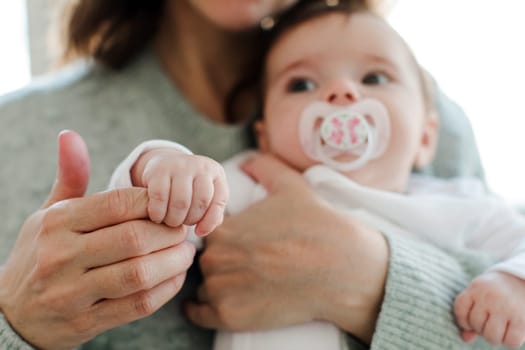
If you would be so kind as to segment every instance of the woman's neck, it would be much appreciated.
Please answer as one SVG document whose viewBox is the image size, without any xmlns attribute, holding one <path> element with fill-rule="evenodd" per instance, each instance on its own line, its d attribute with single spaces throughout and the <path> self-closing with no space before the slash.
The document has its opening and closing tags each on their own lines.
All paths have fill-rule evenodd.
<svg viewBox="0 0 525 350">
<path fill-rule="evenodd" d="M 167 72 L 170 77 L 194 108 L 210 119 L 219 122 L 225 122 L 223 110 L 224 101 L 229 91 L 241 76 L 242 68 L 249 57 L 247 55 L 250 51 L 251 35 L 247 33 L 236 33 L 228 32 L 219 28 L 202 16 L 185 0 L 167 1 L 166 13 L 157 36 L 154 42 L 154 48 Z"/>
</svg>

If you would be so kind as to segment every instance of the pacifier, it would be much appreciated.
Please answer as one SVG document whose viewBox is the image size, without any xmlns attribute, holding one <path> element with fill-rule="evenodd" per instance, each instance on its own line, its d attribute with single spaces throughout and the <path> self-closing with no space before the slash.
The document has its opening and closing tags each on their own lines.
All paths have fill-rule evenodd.
<svg viewBox="0 0 525 350">
<path fill-rule="evenodd" d="M 300 142 L 306 155 L 313 160 L 318 161 L 338 171 L 350 171 L 360 168 L 370 160 L 380 157 L 386 150 L 390 136 L 390 123 L 387 110 L 382 103 L 374 99 L 364 99 L 360 101 L 347 106 L 339 106 L 320 101 L 314 102 L 305 108 L 300 120 L 299 131 Z M 340 161 L 335 158 L 346 154 L 354 155 L 355 159 L 348 161 Z"/>
</svg>

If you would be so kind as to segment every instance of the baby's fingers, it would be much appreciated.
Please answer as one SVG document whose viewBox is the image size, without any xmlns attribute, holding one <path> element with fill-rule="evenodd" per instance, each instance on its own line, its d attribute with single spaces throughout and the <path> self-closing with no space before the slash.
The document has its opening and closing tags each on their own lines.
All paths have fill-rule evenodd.
<svg viewBox="0 0 525 350">
<path fill-rule="evenodd" d="M 202 174 L 195 177 L 193 181 L 193 193 L 190 207 L 187 215 L 184 221 L 184 224 L 189 225 L 193 225 L 198 223 L 202 219 L 208 208 L 212 200 L 214 191 L 213 184 L 213 179 L 210 175 L 206 174 Z"/>
<path fill-rule="evenodd" d="M 213 198 L 204 217 L 198 224 L 195 229 L 195 233 L 199 235 L 204 235 L 209 233 L 222 223 L 224 217 L 224 213 L 229 196 L 229 192 L 228 188 L 227 183 L 224 177 L 215 179 L 214 184 L 214 193 Z"/>
<path fill-rule="evenodd" d="M 477 338 L 478 334 L 472 331 L 462 331 L 461 334 L 462 340 L 467 343 L 470 343 L 474 341 Z"/>
<path fill-rule="evenodd" d="M 503 316 L 494 313 L 490 313 L 490 315 L 487 321 L 483 330 L 483 336 L 487 341 L 493 345 L 501 345 L 503 341 L 507 328 L 508 324 L 507 320 Z"/>
<path fill-rule="evenodd" d="M 174 176 L 171 181 L 171 188 L 167 214 L 164 221 L 168 226 L 177 227 L 183 224 L 191 204 L 192 196 L 192 177 Z"/>
<path fill-rule="evenodd" d="M 167 211 L 168 204 L 170 192 L 170 188 L 171 182 L 169 176 L 164 176 L 162 177 L 156 177 L 150 180 L 147 185 L 148 195 L 149 199 L 148 206 L 148 214 L 151 220 L 156 223 L 161 223 L 164 219 L 166 215 Z"/>
<path fill-rule="evenodd" d="M 478 334 L 483 334 L 485 327 L 490 316 L 487 310 L 481 305 L 475 302 L 473 307 L 469 314 L 468 322 L 472 329 L 474 331 Z"/>
<path fill-rule="evenodd" d="M 512 349 L 517 349 L 521 347 L 525 342 L 525 324 L 524 320 L 513 320 L 507 325 L 507 331 L 504 336 L 503 343 L 506 346 Z"/>
<path fill-rule="evenodd" d="M 456 299 L 454 305 L 454 310 L 456 318 L 456 321 L 461 329 L 468 332 L 473 330 L 469 322 L 469 315 L 474 305 L 474 302 L 469 293 L 464 291 L 464 292 L 460 293 Z M 463 339 L 466 341 L 464 336 Z"/>
</svg>

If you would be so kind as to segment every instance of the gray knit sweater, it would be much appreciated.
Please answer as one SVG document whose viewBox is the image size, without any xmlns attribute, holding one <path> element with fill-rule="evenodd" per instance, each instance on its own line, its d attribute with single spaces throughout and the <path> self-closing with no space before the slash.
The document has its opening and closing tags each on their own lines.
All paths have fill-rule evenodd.
<svg viewBox="0 0 525 350">
<path fill-rule="evenodd" d="M 59 131 L 66 128 L 78 131 L 87 141 L 92 161 L 90 192 L 104 189 L 115 166 L 140 142 L 149 139 L 170 139 L 185 145 L 198 154 L 204 154 L 221 161 L 244 149 L 247 143 L 244 126 L 222 126 L 201 117 L 184 99 L 166 77 L 153 54 L 147 52 L 121 72 L 110 72 L 86 63 L 79 63 L 16 93 L 0 98 L 0 159 L 3 166 L 0 170 L 1 191 L 0 196 L 0 264 L 6 259 L 21 225 L 27 216 L 39 207 L 47 195 L 54 180 L 56 165 L 56 138 Z M 465 252 L 444 253 L 433 247 L 396 237 L 388 237 L 390 248 L 390 264 L 384 300 L 371 349 L 458 349 L 464 347 L 453 319 L 452 308 L 454 297 L 485 266 L 482 258 Z M 190 325 L 180 313 L 179 302 L 192 293 L 197 283 L 195 273 L 191 272 L 182 292 L 152 316 L 104 333 L 83 346 L 82 349 L 112 350 L 123 349 L 211 349 L 213 332 Z M 442 123 L 440 150 L 433 168 L 427 170 L 442 176 L 482 174 L 470 127 L 461 111 L 441 97 Z M 31 349 L 10 327 L 0 313 L 0 349 Z M 348 336 L 351 349 L 364 348 Z M 485 348 L 486 344 L 478 341 L 475 348 Z"/>
</svg>

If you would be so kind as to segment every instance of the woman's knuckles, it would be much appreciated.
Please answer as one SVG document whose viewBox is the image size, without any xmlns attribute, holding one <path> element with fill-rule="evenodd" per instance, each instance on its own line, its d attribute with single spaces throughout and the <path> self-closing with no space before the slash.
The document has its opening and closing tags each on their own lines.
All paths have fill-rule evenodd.
<svg viewBox="0 0 525 350">
<path fill-rule="evenodd" d="M 33 305 L 35 309 L 41 310 L 45 310 L 48 315 L 61 316 L 58 318 L 70 320 L 83 313 L 83 312 L 89 305 L 80 305 L 80 301 L 82 300 L 81 293 L 77 288 L 71 286 L 66 288 L 47 288 L 38 295 L 35 298 Z"/>
<path fill-rule="evenodd" d="M 63 201 L 56 203 L 52 206 L 42 211 L 38 233 L 39 236 L 43 236 L 52 235 L 64 231 L 64 227 L 68 227 L 69 220 L 67 210 L 67 201 Z"/>
<path fill-rule="evenodd" d="M 136 318 L 141 318 L 149 316 L 155 312 L 161 305 L 154 295 L 150 290 L 144 290 L 146 291 L 137 292 L 132 303 L 133 307 L 133 311 Z"/>
<path fill-rule="evenodd" d="M 78 314 L 77 317 L 71 319 L 67 324 L 69 327 L 71 334 L 74 334 L 77 342 L 79 338 L 85 341 L 89 340 L 97 334 L 98 327 L 101 327 L 96 317 L 90 312 L 83 312 L 85 313 Z"/>
<path fill-rule="evenodd" d="M 154 283 L 154 276 L 149 265 L 144 262 L 140 260 L 136 260 L 125 268 L 124 271 L 117 271 L 117 280 L 120 280 L 120 284 L 124 290 L 137 291 L 153 287 Z"/>
<path fill-rule="evenodd" d="M 147 235 L 144 225 L 143 221 L 132 221 L 121 225 L 121 229 L 118 233 L 118 245 L 123 249 L 128 252 L 130 256 L 137 256 L 149 253 Z"/>
</svg>

